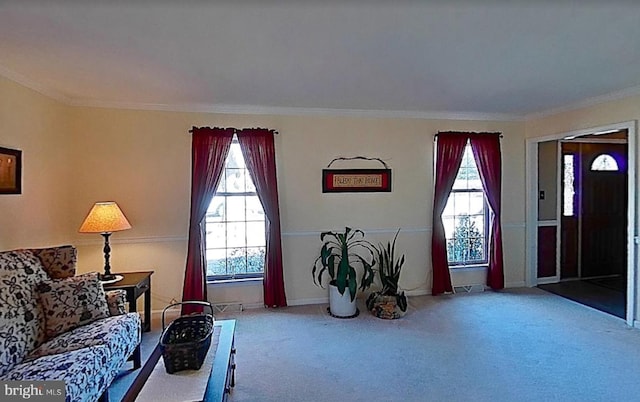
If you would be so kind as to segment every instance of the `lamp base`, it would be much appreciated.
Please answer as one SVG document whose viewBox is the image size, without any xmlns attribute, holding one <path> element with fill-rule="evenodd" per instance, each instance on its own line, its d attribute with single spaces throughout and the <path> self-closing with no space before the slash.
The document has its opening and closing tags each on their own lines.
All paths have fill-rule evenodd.
<svg viewBox="0 0 640 402">
<path fill-rule="evenodd" d="M 102 281 L 111 281 L 115 279 L 116 279 L 116 275 L 112 274 L 99 274 L 99 279 Z"/>
</svg>

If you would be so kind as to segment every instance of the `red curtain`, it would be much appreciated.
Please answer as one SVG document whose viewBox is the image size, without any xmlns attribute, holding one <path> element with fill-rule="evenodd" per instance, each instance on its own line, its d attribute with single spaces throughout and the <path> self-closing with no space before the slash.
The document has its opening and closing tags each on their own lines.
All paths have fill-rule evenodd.
<svg viewBox="0 0 640 402">
<path fill-rule="evenodd" d="M 265 212 L 266 240 L 266 250 L 263 285 L 265 307 L 282 307 L 287 306 L 284 284 L 282 257 L 280 219 L 276 172 L 274 138 L 274 131 L 265 129 L 243 129 L 237 133 L 238 139 L 247 168 L 254 182 L 258 196 Z"/>
<path fill-rule="evenodd" d="M 218 186 L 235 130 L 231 128 L 227 129 L 205 127 L 201 128 L 192 127 L 192 165 L 191 198 L 188 249 L 182 299 L 184 301 L 192 300 L 207 301 L 206 276 L 205 233 L 205 218 L 206 212 Z M 188 314 L 202 311 L 202 306 L 184 305 L 182 309 L 182 314 Z"/>
<path fill-rule="evenodd" d="M 504 288 L 503 259 L 501 228 L 501 164 L 500 135 L 497 133 L 480 133 L 469 136 L 471 145 L 476 163 L 491 212 L 490 220 L 489 263 L 487 278 L 487 285 L 496 290 Z"/>
<path fill-rule="evenodd" d="M 452 292 L 452 288 L 447 257 L 446 236 L 442 219 L 442 215 L 462 160 L 465 147 L 469 136 L 465 133 L 444 132 L 438 134 L 435 169 L 435 182 L 433 216 L 433 226 L 431 250 L 432 258 L 432 294 L 437 295 L 446 292 Z"/>
</svg>

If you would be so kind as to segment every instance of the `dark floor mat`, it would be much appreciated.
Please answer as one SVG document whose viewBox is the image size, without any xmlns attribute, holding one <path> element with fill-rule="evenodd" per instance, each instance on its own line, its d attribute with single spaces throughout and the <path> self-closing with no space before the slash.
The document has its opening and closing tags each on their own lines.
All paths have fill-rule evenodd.
<svg viewBox="0 0 640 402">
<path fill-rule="evenodd" d="M 613 290 L 621 292 L 625 292 L 627 287 L 627 282 L 625 277 L 621 276 L 614 277 L 604 278 L 591 279 L 585 280 L 588 282 L 595 285 L 604 287 Z"/>
<path fill-rule="evenodd" d="M 625 292 L 616 291 L 603 286 L 596 285 L 583 280 L 581 281 L 569 281 L 556 283 L 552 284 L 538 285 L 539 288 L 577 302 L 621 318 L 626 318 L 626 297 Z"/>
</svg>

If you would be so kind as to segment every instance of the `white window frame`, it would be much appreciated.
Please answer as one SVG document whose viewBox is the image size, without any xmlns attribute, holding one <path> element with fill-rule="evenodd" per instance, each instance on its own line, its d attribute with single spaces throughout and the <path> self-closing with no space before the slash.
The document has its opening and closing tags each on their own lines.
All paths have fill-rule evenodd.
<svg viewBox="0 0 640 402">
<path fill-rule="evenodd" d="M 229 223 L 235 223 L 244 222 L 245 226 L 245 233 L 244 246 L 237 246 L 233 247 L 228 245 L 228 236 L 225 235 L 224 239 L 225 243 L 223 247 L 214 247 L 208 244 L 205 237 L 205 247 L 207 251 L 214 250 L 244 249 L 245 266 L 248 266 L 248 260 L 247 249 L 262 248 L 262 256 L 266 255 L 266 240 L 264 245 L 248 245 L 247 236 L 247 223 L 251 223 L 260 222 L 260 220 L 247 219 L 246 201 L 245 203 L 244 220 L 228 220 L 226 210 L 224 215 L 225 219 L 221 221 L 216 219 L 215 211 L 208 211 L 205 217 L 205 229 L 207 234 L 211 232 L 208 225 L 223 223 L 227 234 Z M 262 279 L 264 276 L 264 259 L 263 259 L 261 272 L 243 273 L 228 272 L 228 258 L 224 259 L 227 266 L 227 273 L 215 275 L 209 274 L 208 267 L 211 261 L 205 257 L 207 266 L 207 282 L 214 282 L 243 281 L 249 279 Z M 218 188 L 211 202 L 217 197 L 225 197 L 225 202 L 222 207 L 227 208 L 229 199 L 231 198 L 240 197 L 244 198 L 249 197 L 257 197 L 257 191 L 252 191 L 238 192 L 220 191 L 225 179 L 228 169 L 237 169 L 235 168 L 227 168 L 228 159 L 227 159 Z M 252 180 L 245 164 L 245 180 Z M 235 135 L 231 145 L 239 146 L 238 140 Z M 264 219 L 262 229 L 264 232 L 265 225 Z M 264 210 L 262 212 L 264 216 Z"/>
<path fill-rule="evenodd" d="M 447 257 L 449 268 L 464 268 L 476 266 L 480 267 L 488 265 L 489 235 L 489 209 L 484 189 L 482 185 L 478 188 L 455 188 L 455 184 L 448 197 L 447 201 L 447 205 L 453 195 L 460 193 L 481 193 L 483 201 L 482 214 L 468 215 L 472 217 L 477 216 L 483 216 L 484 222 L 483 234 L 484 238 L 483 247 L 483 254 L 484 258 L 480 260 L 458 261 L 450 261 L 448 253 L 448 245 L 452 238 L 446 236 L 447 252 Z M 456 222 L 458 216 L 462 216 L 465 214 L 444 215 L 444 210 L 442 217 L 444 223 L 446 218 L 454 217 L 454 222 Z M 472 152 L 470 143 L 467 141 L 465 152 Z M 473 156 L 470 157 L 477 170 L 477 165 Z M 460 169 L 464 166 L 461 165 L 456 175 L 456 180 L 460 173 Z M 454 227 L 454 234 L 455 232 L 455 225 Z"/>
</svg>

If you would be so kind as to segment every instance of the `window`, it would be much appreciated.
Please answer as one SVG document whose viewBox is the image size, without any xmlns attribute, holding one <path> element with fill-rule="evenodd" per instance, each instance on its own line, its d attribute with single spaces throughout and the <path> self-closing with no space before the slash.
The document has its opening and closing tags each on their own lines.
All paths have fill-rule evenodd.
<svg viewBox="0 0 640 402">
<path fill-rule="evenodd" d="M 569 217 L 575 215 L 574 209 L 575 201 L 575 154 L 564 154 L 563 157 L 563 216 Z"/>
<path fill-rule="evenodd" d="M 463 266 L 487 263 L 488 209 L 479 173 L 475 162 L 470 144 L 467 143 L 460 168 L 458 172 L 450 195 L 442 215 L 446 236 L 448 262 L 450 266 Z"/>
<path fill-rule="evenodd" d="M 618 165 L 615 159 L 611 155 L 605 154 L 601 154 L 595 158 L 591 166 L 591 171 L 619 171 Z"/>
<path fill-rule="evenodd" d="M 212 280 L 253 278 L 259 278 L 263 276 L 266 245 L 265 234 L 265 214 L 253 183 L 245 164 L 239 144 L 235 138 L 232 142 L 218 188 L 206 214 L 206 245 L 207 279 Z"/>
</svg>

